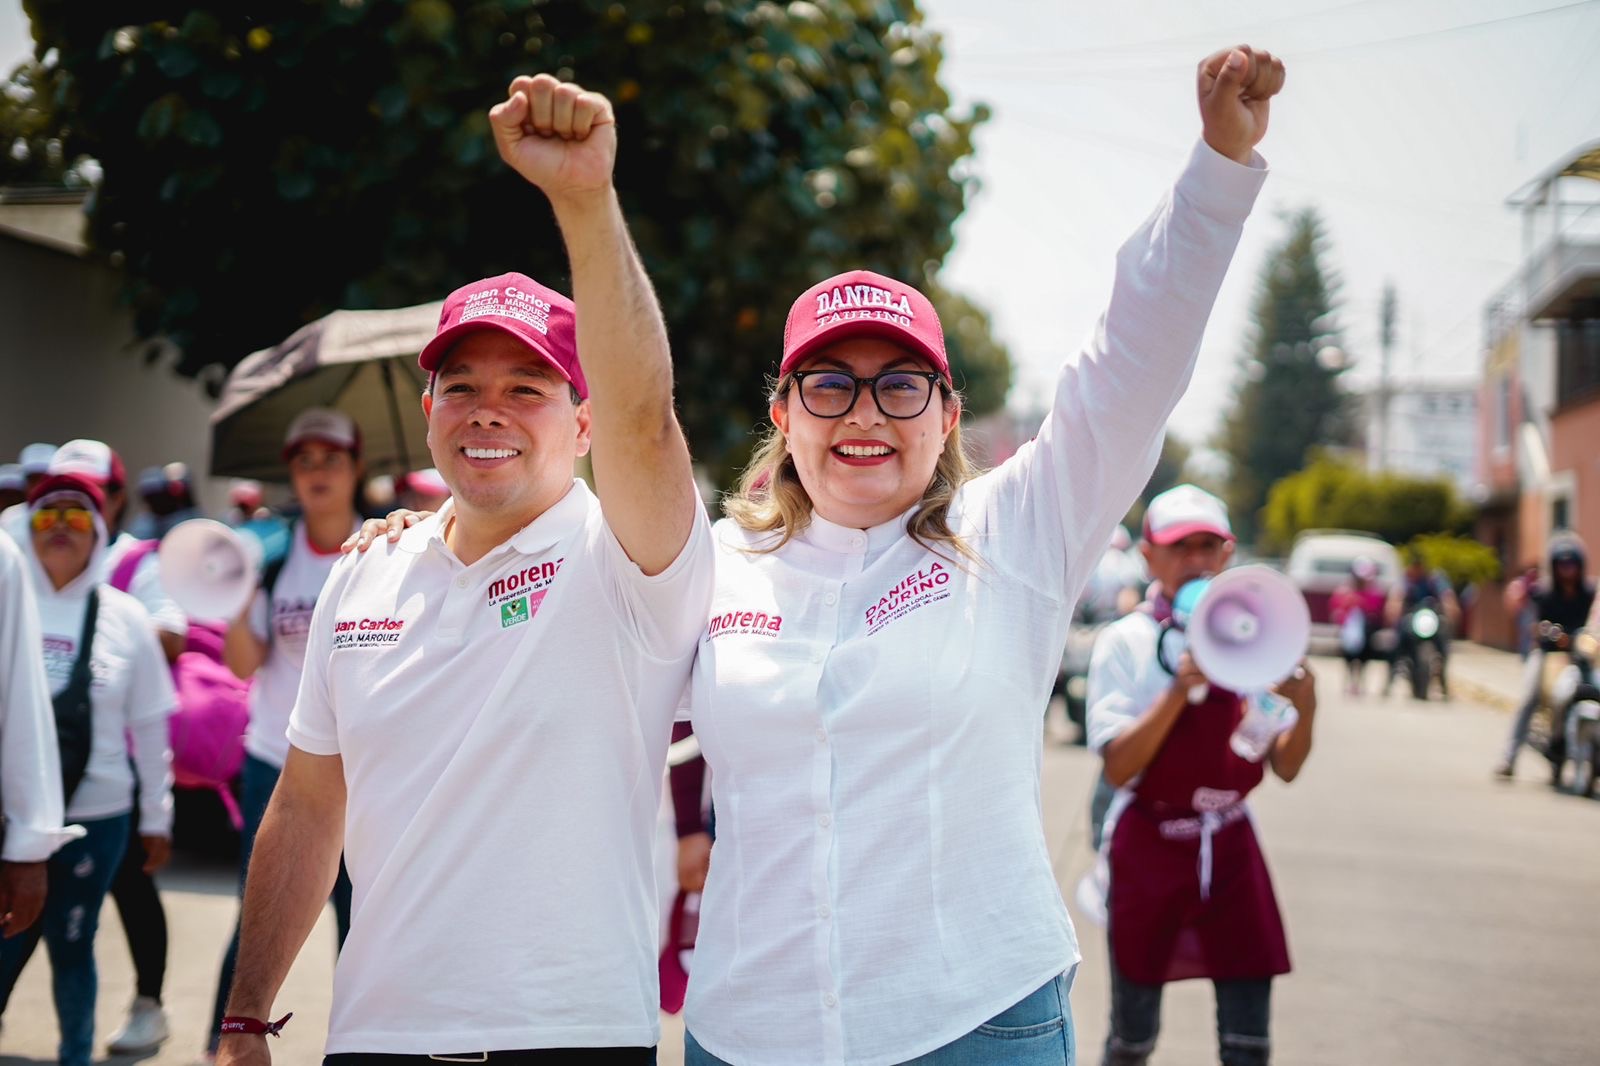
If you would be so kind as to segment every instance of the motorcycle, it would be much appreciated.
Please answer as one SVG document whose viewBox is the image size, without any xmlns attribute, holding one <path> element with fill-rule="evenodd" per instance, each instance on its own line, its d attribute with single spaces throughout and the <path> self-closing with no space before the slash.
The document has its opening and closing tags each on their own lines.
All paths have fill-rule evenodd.
<svg viewBox="0 0 1600 1066">
<path fill-rule="evenodd" d="M 1428 597 L 1400 618 L 1398 628 L 1400 637 L 1389 679 L 1390 683 L 1403 674 L 1416 700 L 1428 700 L 1433 683 L 1437 680 L 1441 695 L 1448 699 L 1446 635 L 1446 623 L 1440 602 L 1435 597 Z"/>
<path fill-rule="evenodd" d="M 1595 793 L 1600 772 L 1600 690 L 1594 668 L 1600 656 L 1600 636 L 1586 629 L 1569 634 L 1553 623 L 1542 623 L 1537 632 L 1538 646 L 1543 657 L 1539 705 L 1530 724 L 1530 746 L 1544 755 L 1551 765 L 1551 786 L 1561 788 L 1565 763 L 1573 763 L 1571 792 L 1591 798 Z"/>
<path fill-rule="evenodd" d="M 1090 621 L 1086 611 L 1083 620 L 1075 619 L 1070 626 L 1053 693 L 1064 699 L 1068 720 L 1079 729 L 1078 743 L 1086 743 L 1087 678 L 1094 645 L 1101 630 L 1108 624 L 1109 620 Z"/>
</svg>

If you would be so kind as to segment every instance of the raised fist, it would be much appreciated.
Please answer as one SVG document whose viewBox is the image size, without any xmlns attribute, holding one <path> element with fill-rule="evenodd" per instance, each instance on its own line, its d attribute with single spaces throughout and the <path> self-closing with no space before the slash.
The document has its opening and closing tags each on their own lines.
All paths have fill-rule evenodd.
<svg viewBox="0 0 1600 1066">
<path fill-rule="evenodd" d="M 1284 63 L 1265 51 L 1241 45 L 1212 54 L 1200 63 L 1197 74 L 1197 95 L 1203 123 L 1203 139 L 1215 151 L 1242 164 L 1249 163 L 1255 145 L 1261 141 L 1267 131 L 1270 99 L 1281 90 L 1285 79 Z"/>
<path fill-rule="evenodd" d="M 573 83 L 565 83 L 548 74 L 517 77 L 509 87 L 507 99 L 490 110 L 489 117 L 498 150 L 503 160 L 530 182 L 539 187 L 553 201 L 607 190 L 611 183 L 616 151 L 614 117 L 610 101 Z"/>
</svg>

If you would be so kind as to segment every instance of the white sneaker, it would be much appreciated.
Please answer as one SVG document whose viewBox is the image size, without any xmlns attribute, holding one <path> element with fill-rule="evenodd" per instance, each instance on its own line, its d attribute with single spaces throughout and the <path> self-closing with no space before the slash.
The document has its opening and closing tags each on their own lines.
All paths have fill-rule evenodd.
<svg viewBox="0 0 1600 1066">
<path fill-rule="evenodd" d="M 159 1002 L 150 997 L 135 997 L 124 1026 L 111 1036 L 108 1045 L 108 1052 L 114 1054 L 136 1054 L 155 1051 L 169 1036 L 167 1017 L 163 1008 Z"/>
</svg>

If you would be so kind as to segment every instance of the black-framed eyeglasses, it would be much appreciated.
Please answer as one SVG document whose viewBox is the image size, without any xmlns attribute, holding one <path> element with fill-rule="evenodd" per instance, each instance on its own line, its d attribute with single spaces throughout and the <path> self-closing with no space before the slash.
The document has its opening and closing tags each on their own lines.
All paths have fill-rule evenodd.
<svg viewBox="0 0 1600 1066">
<path fill-rule="evenodd" d="M 809 370 L 796 372 L 792 375 L 803 406 L 813 416 L 830 419 L 842 417 L 854 408 L 863 386 L 868 387 L 880 412 L 890 419 L 909 419 L 921 415 L 929 404 L 936 385 L 942 389 L 942 375 L 933 372 L 901 370 L 889 371 L 867 378 L 862 378 L 842 370 Z"/>
</svg>

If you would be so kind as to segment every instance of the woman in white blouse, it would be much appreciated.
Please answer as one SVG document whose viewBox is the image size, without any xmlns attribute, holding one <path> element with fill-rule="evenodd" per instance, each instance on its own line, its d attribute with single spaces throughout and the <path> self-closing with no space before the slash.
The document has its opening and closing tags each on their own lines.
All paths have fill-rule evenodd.
<svg viewBox="0 0 1600 1066">
<path fill-rule="evenodd" d="M 1166 420 L 1188 382 L 1208 315 L 1265 171 L 1254 152 L 1284 68 L 1267 53 L 1239 47 L 1208 57 L 1198 72 L 1204 136 L 1172 192 L 1120 252 L 1110 307 L 1083 351 L 1063 366 L 1050 413 L 1035 439 L 993 472 L 975 477 L 961 452 L 959 408 L 936 315 L 921 292 L 892 279 L 858 270 L 813 286 L 791 308 L 767 436 L 718 523 L 718 588 L 693 675 L 689 712 L 711 771 L 717 826 L 685 1012 L 688 1066 L 1072 1063 L 1074 1050 L 1067 996 L 1079 952 L 1053 873 L 1040 817 L 1040 717 L 1074 603 L 1110 534 L 1154 468 Z"/>
<path fill-rule="evenodd" d="M 90 475 L 53 471 L 29 493 L 29 535 L 22 544 L 41 623 L 45 668 L 58 722 L 76 723 L 78 742 L 61 745 L 61 774 L 66 797 L 66 821 L 82 827 L 84 835 L 65 844 L 48 859 L 46 901 L 41 921 L 20 935 L 0 940 L 0 1012 L 41 935 L 47 944 L 60 1029 L 59 1060 L 65 1066 L 89 1066 L 98 980 L 93 949 L 100 909 L 132 833 L 138 832 L 148 857 L 146 871 L 162 866 L 169 854 L 172 805 L 168 717 L 176 704 L 167 664 L 146 611 L 136 599 L 96 580 L 107 541 L 102 488 Z M 135 776 L 130 766 L 130 736 L 139 792 L 134 808 Z"/>
</svg>

